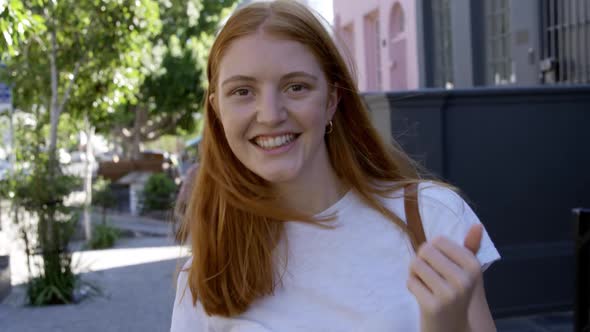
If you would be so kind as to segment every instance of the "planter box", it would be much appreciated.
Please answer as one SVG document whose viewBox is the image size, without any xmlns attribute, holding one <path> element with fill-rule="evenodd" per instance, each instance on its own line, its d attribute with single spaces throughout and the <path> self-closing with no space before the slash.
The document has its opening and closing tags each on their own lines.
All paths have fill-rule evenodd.
<svg viewBox="0 0 590 332">
<path fill-rule="evenodd" d="M 10 293 L 11 289 L 11 284 L 10 261 L 10 256 L 0 256 L 0 302 Z"/>
</svg>

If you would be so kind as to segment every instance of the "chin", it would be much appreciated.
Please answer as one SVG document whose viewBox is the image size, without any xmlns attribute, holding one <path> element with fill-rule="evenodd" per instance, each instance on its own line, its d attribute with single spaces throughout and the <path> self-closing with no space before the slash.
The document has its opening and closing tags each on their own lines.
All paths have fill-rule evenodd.
<svg viewBox="0 0 590 332">
<path fill-rule="evenodd" d="M 257 172 L 258 175 L 264 179 L 272 184 L 276 184 L 290 182 L 294 181 L 297 177 L 297 173 L 292 170 L 281 170 L 279 171 L 273 171 L 271 172 L 267 171 L 261 172 Z"/>
</svg>

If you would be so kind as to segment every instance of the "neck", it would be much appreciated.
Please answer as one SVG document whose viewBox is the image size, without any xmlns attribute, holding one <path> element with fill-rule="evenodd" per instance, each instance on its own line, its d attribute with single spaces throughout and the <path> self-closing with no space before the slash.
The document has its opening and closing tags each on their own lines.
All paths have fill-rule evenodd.
<svg viewBox="0 0 590 332">
<path fill-rule="evenodd" d="M 317 159 L 306 169 L 302 170 L 302 174 L 296 179 L 292 181 L 278 184 L 275 186 L 286 207 L 308 214 L 315 215 L 325 210 L 337 202 L 348 190 L 338 177 L 329 160 L 327 150 L 324 146 L 323 150 L 318 151 Z"/>
</svg>

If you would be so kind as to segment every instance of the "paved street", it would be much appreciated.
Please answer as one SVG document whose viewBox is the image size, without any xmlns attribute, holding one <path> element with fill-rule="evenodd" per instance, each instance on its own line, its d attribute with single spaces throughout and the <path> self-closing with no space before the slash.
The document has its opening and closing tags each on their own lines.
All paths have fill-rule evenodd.
<svg viewBox="0 0 590 332">
<path fill-rule="evenodd" d="M 496 320 L 498 332 L 573 332 L 573 319 L 572 312 L 562 312 L 560 313 L 554 313 L 542 315 L 508 318 Z"/>
</svg>

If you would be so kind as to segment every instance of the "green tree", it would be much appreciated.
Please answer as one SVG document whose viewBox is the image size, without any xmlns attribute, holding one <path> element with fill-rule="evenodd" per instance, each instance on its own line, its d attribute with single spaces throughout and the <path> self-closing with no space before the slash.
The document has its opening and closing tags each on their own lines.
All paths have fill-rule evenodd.
<svg viewBox="0 0 590 332">
<path fill-rule="evenodd" d="M 101 114 L 112 112 L 117 104 L 127 102 L 125 97 L 134 95 L 142 79 L 140 69 L 142 65 L 141 59 L 153 35 L 159 32 L 160 26 L 157 0 L 88 1 L 64 0 L 57 1 L 22 1 L 24 10 L 34 13 L 43 18 L 45 28 L 19 44 L 19 49 L 8 61 L 9 79 L 14 84 L 15 106 L 23 110 L 35 107 L 44 109 L 43 115 L 49 122 L 48 144 L 49 162 L 56 165 L 56 153 L 60 120 L 68 105 L 71 118 L 81 119 L 88 115 L 100 118 Z M 86 180 L 87 196 L 91 196 L 90 183 Z M 86 235 L 90 238 L 90 227 L 86 226 Z M 87 204 L 89 207 L 91 197 L 87 197 Z M 91 130 L 87 124 L 84 129 Z"/>
<path fill-rule="evenodd" d="M 127 102 L 125 96 L 134 96 L 142 80 L 141 59 L 152 38 L 159 30 L 158 2 L 154 0 L 86 0 L 82 1 L 72 0 L 49 1 L 45 0 L 12 0 L 8 11 L 3 7 L 2 13 L 14 13 L 13 18 L 2 16 L 2 26 L 17 26 L 17 30 L 11 30 L 10 37 L 19 36 L 19 42 L 8 52 L 4 49 L 0 51 L 11 54 L 6 61 L 8 74 L 6 78 L 14 87 L 14 107 L 34 114 L 39 128 L 48 128 L 46 139 L 40 139 L 30 142 L 36 146 L 37 151 L 30 156 L 35 166 L 31 170 L 38 188 L 46 188 L 36 204 L 21 204 L 26 209 L 30 210 L 39 218 L 38 241 L 42 253 L 45 279 L 29 284 L 34 294 L 61 286 L 66 286 L 65 295 L 71 290 L 69 282 L 60 282 L 59 273 L 69 270 L 69 259 L 63 259 L 63 244 L 60 237 L 66 208 L 63 203 L 63 198 L 72 187 L 65 184 L 57 162 L 58 130 L 63 114 L 69 113 L 70 119 L 80 119 L 84 115 L 113 111 L 118 103 Z M 18 32 L 18 20 L 23 18 L 21 13 L 28 13 L 40 19 L 39 24 L 44 29 L 31 29 L 24 33 Z M 67 302 L 70 296 L 41 296 L 42 303 Z M 51 284 L 52 280 L 59 284 Z"/>
<path fill-rule="evenodd" d="M 234 7 L 237 0 L 160 0 L 162 28 L 160 33 L 152 39 L 152 52 L 146 60 L 147 76 L 138 92 L 135 102 L 131 101 L 114 114 L 112 123 L 116 123 L 113 133 L 122 144 L 128 158 L 139 159 L 140 143 L 153 141 L 166 134 L 177 135 L 195 131 L 196 115 L 200 110 L 203 100 L 206 81 L 206 59 L 215 32 L 223 17 L 227 16 Z"/>
<path fill-rule="evenodd" d="M 31 265 L 40 265 L 40 275 L 31 278 L 27 291 L 29 302 L 34 305 L 72 302 L 73 292 L 77 279 L 70 269 L 71 261 L 68 246 L 77 218 L 75 211 L 63 204 L 65 198 L 78 183 L 76 178 L 62 174 L 57 170 L 50 167 L 49 156 L 42 149 L 44 123 L 30 119 L 19 118 L 15 126 L 16 150 L 16 167 L 10 177 L 1 183 L 4 192 L 0 193 L 11 200 L 12 206 L 10 210 L 15 224 L 24 243 L 27 256 L 27 266 L 31 276 Z M 35 223 L 31 221 L 31 216 L 35 217 Z"/>
</svg>

